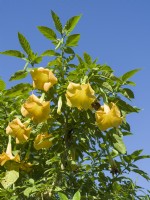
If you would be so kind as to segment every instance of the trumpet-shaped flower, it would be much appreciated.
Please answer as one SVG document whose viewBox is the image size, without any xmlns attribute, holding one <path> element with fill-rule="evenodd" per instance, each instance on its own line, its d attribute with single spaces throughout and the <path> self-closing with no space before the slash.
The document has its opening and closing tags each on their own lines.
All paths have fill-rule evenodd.
<svg viewBox="0 0 150 200">
<path fill-rule="evenodd" d="M 0 165 L 3 166 L 6 162 L 10 160 L 13 161 L 18 162 L 19 164 L 20 160 L 20 156 L 18 155 L 15 156 L 11 155 L 6 154 L 8 153 L 2 152 L 4 153 L 0 154 Z"/>
<path fill-rule="evenodd" d="M 97 124 L 100 129 L 100 130 L 104 131 L 109 128 L 114 127 L 119 127 L 117 126 L 121 125 L 122 121 L 122 117 L 121 116 L 120 111 L 116 105 L 112 102 L 108 105 L 104 104 L 104 106 L 100 106 L 102 107 L 95 113 L 96 119 Z"/>
<path fill-rule="evenodd" d="M 31 119 L 37 123 L 43 122 L 44 121 L 48 119 L 50 112 L 50 103 L 49 101 L 45 101 L 38 98 L 38 97 L 33 94 L 32 94 L 23 105 L 22 104 L 21 111 L 22 115 L 26 117 L 30 117 Z"/>
<path fill-rule="evenodd" d="M 39 67 L 41 68 L 35 69 L 30 72 L 33 80 L 33 87 L 37 89 L 43 90 L 47 92 L 53 85 L 57 83 L 57 79 L 54 75 L 51 70 L 43 68 L 44 67 Z"/>
<path fill-rule="evenodd" d="M 19 163 L 20 161 L 20 156 L 18 154 L 15 156 L 12 155 L 11 139 L 11 136 L 9 136 L 9 142 L 8 143 L 6 152 L 4 152 L 1 154 L 0 155 L 0 165 L 2 166 L 8 161 L 14 161 Z"/>
<path fill-rule="evenodd" d="M 47 133 L 42 133 L 44 134 L 38 134 L 35 139 L 34 142 L 34 148 L 37 150 L 39 150 L 43 148 L 50 148 L 52 145 L 52 141 L 49 141 L 49 140 L 51 137 L 52 136 Z"/>
<path fill-rule="evenodd" d="M 86 110 L 90 108 L 91 108 L 91 104 L 93 103 L 96 98 L 94 95 L 95 92 L 94 91 L 91 87 L 89 83 L 87 84 L 78 84 L 71 82 L 70 82 L 67 88 L 66 94 L 67 104 L 68 106 L 72 107 L 76 107 L 80 110 L 82 109 Z"/>
<path fill-rule="evenodd" d="M 23 143 L 27 141 L 30 136 L 31 128 L 27 128 L 27 123 L 22 123 L 19 118 L 17 118 L 15 119 L 9 123 L 6 129 L 6 133 L 16 138 L 16 143 Z"/>
</svg>

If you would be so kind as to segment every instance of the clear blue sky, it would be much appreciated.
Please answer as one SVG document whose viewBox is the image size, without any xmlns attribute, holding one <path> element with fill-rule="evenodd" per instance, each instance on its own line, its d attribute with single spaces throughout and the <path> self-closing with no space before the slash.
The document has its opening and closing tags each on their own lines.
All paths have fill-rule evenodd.
<svg viewBox="0 0 150 200">
<path fill-rule="evenodd" d="M 132 1 L 128 0 L 70 0 L 7 0 L 0 0 L 0 51 L 11 49 L 20 49 L 19 43 L 17 37 L 17 33 L 18 31 L 24 34 L 31 43 L 32 49 L 40 53 L 49 48 L 53 48 L 50 42 L 43 37 L 38 31 L 36 27 L 42 25 L 53 27 L 52 20 L 50 16 L 50 10 L 54 11 L 61 17 L 63 24 L 70 16 L 82 14 L 83 16 L 74 32 L 75 33 L 81 33 L 81 39 L 79 45 L 76 49 L 76 52 L 82 55 L 84 51 L 88 52 L 94 58 L 99 58 L 99 62 L 109 64 L 115 71 L 115 75 L 121 75 L 126 72 L 135 68 L 143 68 L 132 80 L 136 82 L 137 86 L 133 89 L 135 93 L 135 99 L 132 103 L 143 110 L 138 114 L 133 114 L 127 119 L 131 125 L 134 136 L 126 137 L 125 140 L 129 153 L 137 149 L 144 149 L 143 154 L 150 154 L 150 121 L 149 117 L 150 109 L 149 103 L 150 99 L 150 78 L 150 0 L 136 0 Z M 0 56 L 0 75 L 7 83 L 11 74 L 18 70 L 23 68 L 23 62 L 11 57 Z M 150 160 L 148 159 L 139 163 L 139 166 L 150 174 Z M 146 182 L 138 176 L 135 176 L 137 182 L 148 188 L 150 187 L 150 183 Z"/>
</svg>

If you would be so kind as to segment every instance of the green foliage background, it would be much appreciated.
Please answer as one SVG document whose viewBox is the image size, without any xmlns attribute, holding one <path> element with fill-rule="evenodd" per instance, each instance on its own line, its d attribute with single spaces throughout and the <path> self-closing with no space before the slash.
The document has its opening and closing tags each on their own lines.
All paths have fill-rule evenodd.
<svg viewBox="0 0 150 200">
<path fill-rule="evenodd" d="M 63 26 L 58 16 L 55 12 L 51 11 L 51 15 L 54 23 L 54 28 L 42 26 L 38 26 L 38 29 L 46 39 L 53 43 L 54 48 L 45 50 L 42 54 L 33 51 L 29 42 L 22 33 L 18 33 L 18 39 L 23 51 L 13 50 L 8 50 L 0 53 L 8 56 L 12 56 L 24 60 L 25 63 L 22 69 L 18 71 L 10 77 L 10 81 L 20 80 L 26 77 L 34 67 L 38 68 L 46 56 L 49 60 L 45 67 L 53 71 L 59 82 L 45 94 L 45 100 L 51 102 L 51 116 L 47 121 L 37 125 L 31 121 L 32 132 L 29 141 L 24 144 L 16 144 L 14 138 L 12 139 L 13 155 L 19 154 L 21 159 L 32 164 L 31 170 L 27 171 L 19 169 L 8 169 L 6 165 L 0 167 L 0 177 L 1 181 L 0 190 L 0 198 L 13 200 L 18 199 L 41 199 L 45 200 L 50 199 L 57 199 L 64 200 L 71 199 L 75 200 L 84 199 L 101 199 L 105 200 L 112 199 L 116 200 L 123 199 L 149 199 L 149 191 L 145 194 L 142 186 L 139 186 L 127 175 L 133 172 L 139 174 L 149 181 L 149 175 L 140 169 L 135 163 L 139 160 L 149 158 L 149 155 L 142 155 L 142 150 L 136 150 L 131 154 L 129 154 L 123 141 L 124 136 L 133 135 L 130 131 L 130 125 L 126 120 L 126 115 L 140 111 L 129 103 L 134 99 L 134 93 L 130 88 L 136 84 L 129 79 L 141 69 L 135 69 L 126 73 L 119 77 L 115 76 L 113 69 L 109 66 L 98 63 L 97 59 L 94 59 L 85 51 L 82 56 L 75 53 L 75 48 L 78 44 L 80 38 L 80 34 L 71 34 L 82 16 L 73 16 Z M 123 122 L 119 128 L 112 128 L 105 131 L 100 131 L 95 122 L 95 110 L 80 111 L 76 108 L 71 108 L 66 105 L 66 99 L 65 94 L 69 81 L 77 83 L 90 83 L 96 94 L 97 100 L 100 104 L 114 102 L 119 108 L 124 119 Z M 20 111 L 21 106 L 31 93 L 33 92 L 40 97 L 43 92 L 39 90 L 33 90 L 32 83 L 21 83 L 16 85 L 9 89 L 6 89 L 6 85 L 3 80 L 0 80 L 0 135 L 1 139 L 0 148 L 1 153 L 6 150 L 8 139 L 8 135 L 6 135 L 6 128 L 9 122 L 18 116 L 21 120 L 25 120 Z M 42 132 L 47 132 L 52 134 L 53 147 L 36 151 L 33 146 L 33 141 L 37 134 Z M 61 114 L 57 114 L 58 101 L 61 97 L 62 103 Z M 14 167 L 14 162 L 10 161 Z"/>
</svg>

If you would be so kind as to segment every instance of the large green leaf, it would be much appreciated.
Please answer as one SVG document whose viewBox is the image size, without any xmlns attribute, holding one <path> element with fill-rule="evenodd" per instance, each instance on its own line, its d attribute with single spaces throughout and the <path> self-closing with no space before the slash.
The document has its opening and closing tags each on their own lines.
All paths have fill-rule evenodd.
<svg viewBox="0 0 150 200">
<path fill-rule="evenodd" d="M 1 182 L 2 186 L 6 189 L 14 183 L 16 182 L 19 177 L 19 172 L 14 170 L 9 170 L 11 171 L 7 171 L 5 174 L 5 177 L 3 178 Z"/>
<path fill-rule="evenodd" d="M 9 81 L 18 80 L 25 78 L 28 74 L 28 72 L 23 70 L 20 70 L 16 72 L 10 77 Z"/>
<path fill-rule="evenodd" d="M 70 35 L 67 39 L 66 42 L 66 46 L 70 46 L 71 47 L 79 45 L 78 44 L 78 42 L 80 38 L 80 34 L 72 34 L 74 35 Z"/>
<path fill-rule="evenodd" d="M 121 80 L 125 82 L 126 81 L 136 73 L 142 69 L 135 69 L 133 70 L 132 70 L 126 73 L 121 77 L 123 79 Z"/>
<path fill-rule="evenodd" d="M 24 50 L 27 54 L 28 55 L 34 54 L 33 53 L 31 49 L 30 44 L 26 38 L 20 33 L 18 31 L 18 38 L 21 45 Z"/>
<path fill-rule="evenodd" d="M 20 58 L 24 58 L 26 56 L 24 54 L 19 51 L 15 50 L 6 50 L 8 51 L 0 52 L 0 54 L 11 56 L 12 56 Z"/>
<path fill-rule="evenodd" d="M 78 190 L 74 195 L 72 200 L 80 200 L 81 198 L 80 192 Z"/>
<path fill-rule="evenodd" d="M 43 26 L 38 26 L 39 31 L 43 34 L 46 38 L 51 40 L 54 41 L 57 39 L 57 36 L 55 32 L 50 28 Z"/>
<path fill-rule="evenodd" d="M 75 16 L 71 18 L 66 22 L 65 29 L 64 29 L 66 33 L 66 35 L 67 35 L 71 34 L 69 33 L 72 32 L 75 27 L 80 19 L 81 17 L 81 15 L 77 16 Z"/>
<path fill-rule="evenodd" d="M 121 153 L 121 154 L 125 154 L 126 152 L 126 147 L 123 141 L 122 137 L 119 136 L 115 134 L 113 134 L 114 139 L 115 137 L 116 142 L 113 143 L 115 149 Z"/>
<path fill-rule="evenodd" d="M 6 86 L 6 85 L 4 81 L 0 79 L 0 91 L 4 90 Z"/>
<path fill-rule="evenodd" d="M 66 197 L 67 196 L 60 192 L 58 193 L 60 200 L 68 200 L 68 198 Z"/>
<path fill-rule="evenodd" d="M 61 34 L 62 32 L 62 25 L 59 18 L 56 13 L 51 10 L 51 14 L 56 28 Z"/>
</svg>

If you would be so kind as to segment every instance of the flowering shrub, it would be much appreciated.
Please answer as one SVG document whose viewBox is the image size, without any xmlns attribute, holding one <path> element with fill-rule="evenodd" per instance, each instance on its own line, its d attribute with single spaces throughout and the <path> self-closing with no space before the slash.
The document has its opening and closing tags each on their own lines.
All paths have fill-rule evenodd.
<svg viewBox="0 0 150 200">
<path fill-rule="evenodd" d="M 0 150 L 1 151 L 0 158 L 0 198 L 13 200 L 18 199 L 35 199 L 39 200 L 54 199 L 60 199 L 64 200 L 73 198 L 73 200 L 88 199 L 134 199 L 149 198 L 148 192 L 144 195 L 139 193 L 141 187 L 135 184 L 134 180 L 128 177 L 128 173 L 137 173 L 149 181 L 149 175 L 138 168 L 135 161 L 150 157 L 149 155 L 141 155 L 142 150 L 135 150 L 133 153 L 129 154 L 123 141 L 125 136 L 132 135 L 129 124 L 126 119 L 126 115 L 134 112 L 138 113 L 139 109 L 129 104 L 128 101 L 134 99 L 134 94 L 130 87 L 135 84 L 129 79 L 140 69 L 135 69 L 117 77 L 111 67 L 103 64 L 98 64 L 97 60 L 93 60 L 89 54 L 85 52 L 81 57 L 75 53 L 74 47 L 78 45 L 80 34 L 71 34 L 77 24 L 81 16 L 75 16 L 70 18 L 63 27 L 58 15 L 51 10 L 52 19 L 56 30 L 43 26 L 37 27 L 43 36 L 52 41 L 55 47 L 51 49 L 45 50 L 41 55 L 33 51 L 26 37 L 22 34 L 18 33 L 19 42 L 24 52 L 17 50 L 8 50 L 0 53 L 6 55 L 14 56 L 21 59 L 26 62 L 24 68 L 16 72 L 11 76 L 10 80 L 20 80 L 31 74 L 32 79 L 32 83 L 20 83 L 6 90 L 4 81 L 0 79 L 0 103 L 1 107 L 0 122 L 0 133 L 1 137 Z M 50 59 L 44 67 L 37 67 L 37 65 L 43 66 L 42 62 L 46 56 Z"/>
</svg>

